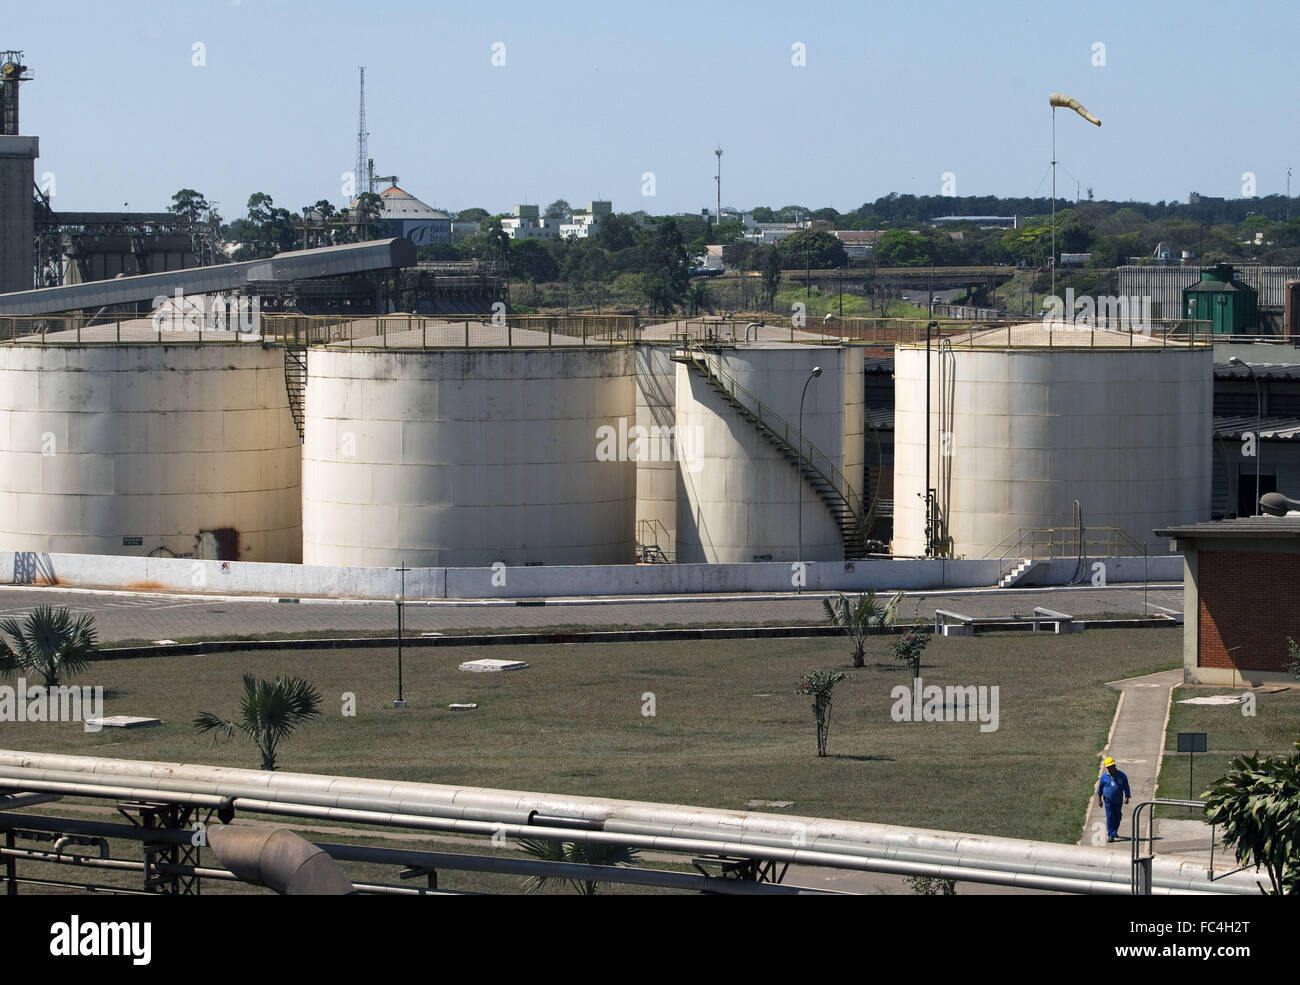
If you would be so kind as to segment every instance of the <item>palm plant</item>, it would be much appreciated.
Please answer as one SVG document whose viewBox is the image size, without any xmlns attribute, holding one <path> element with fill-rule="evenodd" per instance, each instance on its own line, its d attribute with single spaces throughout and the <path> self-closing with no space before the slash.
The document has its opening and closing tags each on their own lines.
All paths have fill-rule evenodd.
<svg viewBox="0 0 1300 985">
<path fill-rule="evenodd" d="M 30 611 L 21 623 L 14 617 L 0 621 L 0 630 L 10 638 L 10 643 L 0 636 L 0 676 L 9 676 L 15 673 L 41 673 L 46 687 L 57 687 L 64 676 L 78 673 L 86 669 L 94 652 L 96 639 L 93 616 L 86 612 L 74 618 L 68 609 L 39 606 Z"/>
<path fill-rule="evenodd" d="M 1266 868 L 1272 895 L 1300 895 L 1300 741 L 1296 741 L 1292 754 L 1285 756 L 1238 755 L 1229 762 L 1227 772 L 1205 792 L 1207 822 L 1222 826 L 1225 845 L 1233 848 L 1240 864 Z"/>
<path fill-rule="evenodd" d="M 904 595 L 899 591 L 883 606 L 879 605 L 874 590 L 860 595 L 852 602 L 842 593 L 834 600 L 824 598 L 823 603 L 828 618 L 833 625 L 849 636 L 853 643 L 853 666 L 860 669 L 864 666 L 865 642 L 869 635 L 885 632 L 894 623 L 898 606 Z"/>
<path fill-rule="evenodd" d="M 545 861 L 564 862 L 579 864 L 616 866 L 634 864 L 639 858 L 639 852 L 630 846 L 591 842 L 563 842 L 547 839 L 521 839 L 520 845 L 527 853 Z M 592 880 L 564 879 L 582 895 L 596 895 L 599 882 Z M 544 876 L 532 876 L 525 883 L 526 892 L 531 893 L 539 891 L 554 877 Z"/>
<path fill-rule="evenodd" d="M 311 683 L 301 678 L 277 678 L 272 682 L 256 679 L 249 673 L 243 676 L 244 695 L 240 701 L 239 720 L 226 720 L 206 711 L 196 717 L 193 726 L 200 734 L 211 731 L 225 734 L 227 739 L 232 738 L 236 730 L 244 732 L 255 742 L 261 754 L 263 770 L 275 771 L 278 745 L 309 719 L 320 714 L 321 695 Z"/>
</svg>

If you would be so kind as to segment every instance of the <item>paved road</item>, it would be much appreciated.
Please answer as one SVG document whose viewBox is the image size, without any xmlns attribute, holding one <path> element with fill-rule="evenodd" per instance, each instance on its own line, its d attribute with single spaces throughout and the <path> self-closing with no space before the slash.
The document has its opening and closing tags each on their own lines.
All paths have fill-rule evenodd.
<svg viewBox="0 0 1300 985">
<path fill-rule="evenodd" d="M 318 632 L 380 632 L 395 629 L 394 605 L 390 602 L 347 603 L 316 600 L 290 605 L 273 601 L 123 593 L 100 593 L 61 589 L 0 586 L 0 618 L 19 617 L 36 605 L 56 605 L 94 614 L 100 641 L 212 638 L 233 634 Z M 558 626 L 613 628 L 654 626 L 681 627 L 709 624 L 744 626 L 779 620 L 785 624 L 821 624 L 825 619 L 821 596 L 783 596 L 733 596 L 674 601 L 655 598 L 563 604 L 561 600 L 549 600 L 546 604 L 406 603 L 405 626 L 407 633 L 499 630 L 520 632 Z M 1100 589 L 990 590 L 914 593 L 900 605 L 899 617 L 932 619 L 936 607 L 974 616 L 1028 615 L 1037 605 L 1081 616 L 1109 613 L 1142 614 L 1144 589 L 1124 586 Z M 1152 613 L 1182 611 L 1182 587 L 1152 587 L 1146 597 Z"/>
</svg>

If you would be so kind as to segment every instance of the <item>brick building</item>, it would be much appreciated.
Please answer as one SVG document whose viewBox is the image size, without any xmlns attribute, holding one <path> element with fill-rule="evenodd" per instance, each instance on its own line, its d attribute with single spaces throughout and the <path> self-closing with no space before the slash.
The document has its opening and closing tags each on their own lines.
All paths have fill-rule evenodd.
<svg viewBox="0 0 1300 985">
<path fill-rule="evenodd" d="M 1184 666 L 1186 683 L 1234 685 L 1269 683 L 1296 683 L 1287 670 L 1290 661 L 1288 638 L 1300 643 L 1300 609 L 1293 600 L 1300 581 L 1300 514 L 1282 517 L 1260 516 L 1193 524 L 1155 531 L 1157 536 L 1176 538 L 1176 549 L 1184 553 Z"/>
</svg>

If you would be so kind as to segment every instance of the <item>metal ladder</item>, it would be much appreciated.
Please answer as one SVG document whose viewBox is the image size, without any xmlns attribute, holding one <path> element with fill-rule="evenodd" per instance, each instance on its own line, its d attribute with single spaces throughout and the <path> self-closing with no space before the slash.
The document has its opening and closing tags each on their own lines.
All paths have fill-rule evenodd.
<svg viewBox="0 0 1300 985">
<path fill-rule="evenodd" d="M 286 341 L 284 352 L 284 373 L 289 407 L 301 440 L 305 440 L 305 394 L 307 383 L 307 346 Z"/>
<path fill-rule="evenodd" d="M 867 554 L 867 532 L 870 528 L 874 509 L 865 511 L 861 499 L 826 455 L 801 436 L 799 431 L 761 402 L 757 397 L 717 367 L 711 365 L 708 355 L 699 344 L 688 338 L 671 358 L 696 369 L 716 392 L 741 416 L 745 419 L 798 470 L 803 479 L 816 492 L 832 515 L 840 531 L 846 560 L 863 559 Z"/>
</svg>

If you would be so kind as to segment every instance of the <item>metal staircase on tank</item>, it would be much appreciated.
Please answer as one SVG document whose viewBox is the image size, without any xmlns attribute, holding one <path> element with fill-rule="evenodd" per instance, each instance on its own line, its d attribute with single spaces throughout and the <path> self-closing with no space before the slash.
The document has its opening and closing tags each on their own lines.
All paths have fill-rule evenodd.
<svg viewBox="0 0 1300 985">
<path fill-rule="evenodd" d="M 284 371 L 289 407 L 301 440 L 305 440 L 305 393 L 307 382 L 307 346 L 287 339 L 284 348 Z"/>
<path fill-rule="evenodd" d="M 720 364 L 694 340 L 687 338 L 675 349 L 671 358 L 699 372 L 713 389 L 795 467 L 808 485 L 814 490 L 833 516 L 840 531 L 846 561 L 867 557 L 867 533 L 871 528 L 875 505 L 865 509 L 860 495 L 854 491 L 839 468 L 823 453 L 803 437 L 798 430 L 723 370 Z"/>
</svg>

